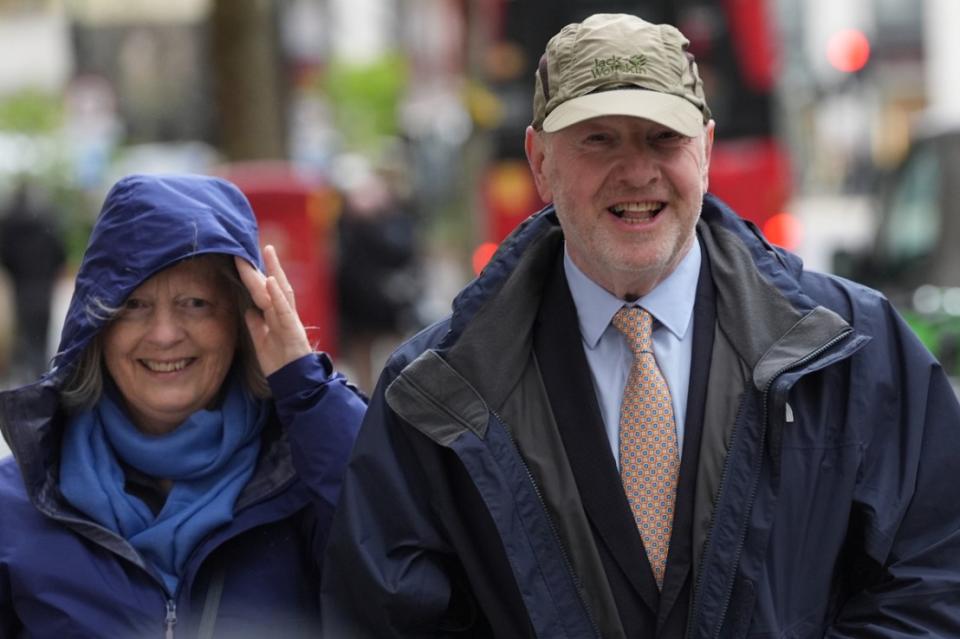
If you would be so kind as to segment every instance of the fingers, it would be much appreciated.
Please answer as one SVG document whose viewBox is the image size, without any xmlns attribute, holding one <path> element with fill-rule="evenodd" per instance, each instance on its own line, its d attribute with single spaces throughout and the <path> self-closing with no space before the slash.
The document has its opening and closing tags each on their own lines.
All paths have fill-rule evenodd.
<svg viewBox="0 0 960 639">
<path fill-rule="evenodd" d="M 273 245 L 266 245 L 263 252 L 267 273 L 275 277 L 290 308 L 294 309 L 296 308 L 294 292 L 292 287 L 288 280 L 280 263 L 279 258 Z"/>
<path fill-rule="evenodd" d="M 287 305 L 285 297 L 276 280 L 272 276 L 267 279 L 266 287 L 277 302 L 271 305 L 262 313 L 255 309 L 248 309 L 244 319 L 256 353 L 261 369 L 265 375 L 269 375 L 288 363 L 310 353 L 311 348 L 305 332 L 295 312 Z"/>
<path fill-rule="evenodd" d="M 245 322 L 263 372 L 268 375 L 290 362 L 312 351 L 304 328 L 295 309 L 292 289 L 281 266 L 274 247 L 269 245 L 263 249 L 266 276 L 243 259 L 235 258 L 237 270 L 258 309 L 249 309 L 245 314 Z"/>
<path fill-rule="evenodd" d="M 272 307 L 270 311 L 275 317 L 277 322 L 284 328 L 289 328 L 299 323 L 299 319 L 289 301 L 287 294 L 276 277 L 272 275 L 266 278 L 266 288 L 270 296 Z"/>
<path fill-rule="evenodd" d="M 255 348 L 259 351 L 261 346 L 266 338 L 269 331 L 266 321 L 261 313 L 251 308 L 246 311 L 244 315 L 244 319 L 250 336 L 254 344 Z"/>
<path fill-rule="evenodd" d="M 235 256 L 234 261 L 241 280 L 249 292 L 256 306 L 262 310 L 266 310 L 271 304 L 270 296 L 266 287 L 266 277 L 252 265 L 244 259 Z"/>
<path fill-rule="evenodd" d="M 281 265 L 275 249 L 272 245 L 266 245 L 263 251 L 265 266 L 268 275 L 273 278 L 280 292 L 279 298 L 275 296 L 269 289 L 267 284 L 268 278 L 247 261 L 238 257 L 234 257 L 235 264 L 242 281 L 250 293 L 255 304 L 263 311 L 268 311 L 271 305 L 277 303 L 277 299 L 283 297 L 285 313 L 296 309 L 295 296 L 292 288 Z"/>
</svg>

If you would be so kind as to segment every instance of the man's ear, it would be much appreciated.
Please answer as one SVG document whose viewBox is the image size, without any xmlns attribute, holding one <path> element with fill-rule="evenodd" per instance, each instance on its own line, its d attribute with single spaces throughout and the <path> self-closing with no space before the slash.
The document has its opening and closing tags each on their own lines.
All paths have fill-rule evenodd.
<svg viewBox="0 0 960 639">
<path fill-rule="evenodd" d="M 702 169 L 703 191 L 707 193 L 709 184 L 709 169 L 712 152 L 712 146 L 714 141 L 715 127 L 715 121 L 711 119 L 705 127 L 704 134 L 704 160 Z"/>
<path fill-rule="evenodd" d="M 552 191 L 544 172 L 544 163 L 546 158 L 544 144 L 543 134 L 532 127 L 528 126 L 525 133 L 525 141 L 524 146 L 527 158 L 539 197 L 545 203 L 552 203 Z"/>
</svg>

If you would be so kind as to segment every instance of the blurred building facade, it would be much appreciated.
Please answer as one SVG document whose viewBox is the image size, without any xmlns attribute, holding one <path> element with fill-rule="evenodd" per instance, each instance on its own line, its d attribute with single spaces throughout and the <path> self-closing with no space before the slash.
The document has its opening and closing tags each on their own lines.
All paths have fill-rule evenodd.
<svg viewBox="0 0 960 639">
<path fill-rule="evenodd" d="M 709 59 L 710 33 L 730 6 L 755 7 L 770 34 L 767 55 L 755 55 L 771 78 L 768 107 L 754 108 L 760 98 L 746 90 L 756 68 L 713 92 L 721 136 L 764 129 L 789 151 L 789 188 L 795 202 L 811 196 L 870 192 L 875 174 L 905 155 L 916 115 L 928 111 L 960 119 L 960 88 L 951 80 L 960 52 L 951 28 L 960 18 L 956 0 L 845 0 L 269 0 L 0 0 L 0 197 L 5 198 L 19 173 L 36 175 L 49 186 L 63 213 L 70 259 L 80 256 L 89 225 L 107 186 L 121 174 L 139 170 L 209 171 L 225 161 L 265 158 L 286 160 L 338 187 L 351 183 L 349 155 L 362 154 L 372 165 L 400 164 L 423 237 L 420 246 L 426 257 L 449 268 L 428 269 L 420 313 L 425 320 L 444 313 L 450 296 L 470 274 L 470 254 L 480 242 L 498 238 L 537 205 L 523 161 L 522 132 L 530 118 L 533 72 L 548 37 L 565 24 L 597 11 L 629 11 L 651 20 L 678 21 Z M 734 49 L 754 40 L 758 26 L 748 24 L 727 44 Z M 862 66 L 839 70 L 835 57 L 848 61 L 866 53 Z M 863 35 L 868 49 L 852 37 L 850 31 Z"/>
</svg>

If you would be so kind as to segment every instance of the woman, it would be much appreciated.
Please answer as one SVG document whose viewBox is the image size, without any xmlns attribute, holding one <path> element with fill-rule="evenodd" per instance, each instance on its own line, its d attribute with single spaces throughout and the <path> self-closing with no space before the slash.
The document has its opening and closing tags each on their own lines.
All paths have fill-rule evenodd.
<svg viewBox="0 0 960 639">
<path fill-rule="evenodd" d="M 318 620 L 319 564 L 346 460 L 365 408 L 363 397 L 333 370 L 327 356 L 312 351 L 295 309 L 293 294 L 272 247 L 265 248 L 266 276 L 262 275 L 256 223 L 246 199 L 232 184 L 216 178 L 196 176 L 130 176 L 117 183 L 107 196 L 81 264 L 54 366 L 37 383 L 0 395 L 0 423 L 15 457 L 0 462 L 0 637 L 244 637 L 312 635 Z"/>
</svg>

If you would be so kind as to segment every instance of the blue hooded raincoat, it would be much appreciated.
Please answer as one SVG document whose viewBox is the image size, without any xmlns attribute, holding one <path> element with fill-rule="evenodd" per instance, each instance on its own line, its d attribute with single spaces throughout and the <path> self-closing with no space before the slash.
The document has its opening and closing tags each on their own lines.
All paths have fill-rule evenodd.
<svg viewBox="0 0 960 639">
<path fill-rule="evenodd" d="M 14 456 L 0 462 L 0 637 L 211 637 L 312 636 L 319 618 L 318 594 L 321 557 L 347 458 L 366 404 L 322 353 L 295 360 L 269 377 L 274 412 L 264 432 L 255 472 L 236 502 L 233 521 L 209 534 L 193 551 L 176 592 L 167 592 L 159 575 L 126 540 L 76 511 L 63 497 L 58 489 L 60 444 L 67 419 L 60 404 L 59 389 L 86 346 L 106 324 L 95 308 L 117 308 L 134 289 L 157 272 L 185 258 L 211 253 L 236 255 L 262 268 L 256 221 L 246 199 L 233 184 L 216 178 L 197 176 L 130 176 L 117 183 L 107 196 L 84 255 L 53 367 L 37 383 L 0 394 L 0 425 Z"/>
</svg>

